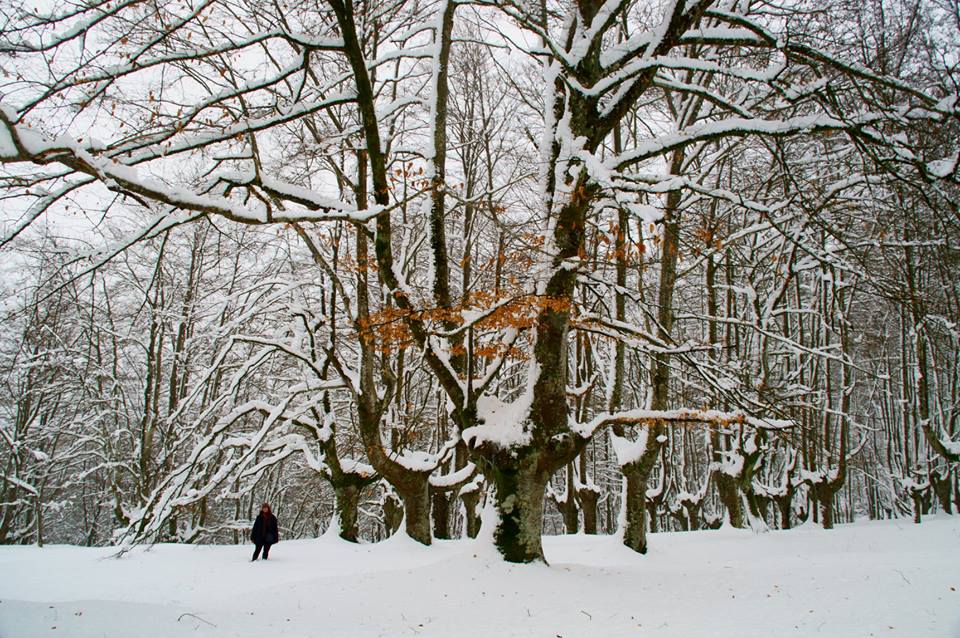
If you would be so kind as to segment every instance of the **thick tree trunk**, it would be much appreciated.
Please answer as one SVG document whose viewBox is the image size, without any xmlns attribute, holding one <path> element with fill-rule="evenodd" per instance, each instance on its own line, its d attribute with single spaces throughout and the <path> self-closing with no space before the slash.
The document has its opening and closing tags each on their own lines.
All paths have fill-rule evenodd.
<svg viewBox="0 0 960 638">
<path fill-rule="evenodd" d="M 649 522 L 649 531 L 652 533 L 656 533 L 660 531 L 659 524 L 660 523 L 658 514 L 659 510 L 660 499 L 652 499 L 647 493 L 646 500 L 647 515 Z"/>
<path fill-rule="evenodd" d="M 914 523 L 919 525 L 922 521 L 923 503 L 923 494 L 921 489 L 911 489 L 911 497 L 913 502 L 914 514 Z"/>
<path fill-rule="evenodd" d="M 622 531 L 624 545 L 644 555 L 647 551 L 646 528 L 646 520 L 647 514 L 646 501 L 647 475 L 639 469 L 639 464 L 631 464 L 622 467 L 624 485 L 622 506 L 623 510 Z"/>
<path fill-rule="evenodd" d="M 580 508 L 583 513 L 583 529 L 584 533 L 594 535 L 598 533 L 598 524 L 597 511 L 600 494 L 592 485 L 581 485 L 577 491 L 577 496 L 580 504 Z"/>
<path fill-rule="evenodd" d="M 786 494 L 775 499 L 777 505 L 780 513 L 780 527 L 785 530 L 791 528 L 792 490 Z"/>
<path fill-rule="evenodd" d="M 551 473 L 540 468 L 540 454 L 536 451 L 521 453 L 513 463 L 486 463 L 484 468 L 487 478 L 494 487 L 494 501 L 499 517 L 493 536 L 495 545 L 507 562 L 527 563 L 537 561 L 545 562 L 541 540 L 545 489 Z"/>
<path fill-rule="evenodd" d="M 834 495 L 831 493 L 823 498 L 821 502 L 821 521 L 823 529 L 833 529 L 834 525 L 834 513 L 835 509 L 834 504 Z"/>
<path fill-rule="evenodd" d="M 460 493 L 460 498 L 463 504 L 465 533 L 468 538 L 476 538 L 480 529 L 479 502 L 481 494 L 480 489 L 474 489 Z"/>
<path fill-rule="evenodd" d="M 690 531 L 690 523 L 686 513 L 682 506 L 678 506 L 675 508 L 670 508 L 669 514 L 676 522 L 682 531 Z"/>
<path fill-rule="evenodd" d="M 749 525 L 755 531 L 764 531 L 768 529 L 761 500 L 753 488 L 753 478 L 760 466 L 763 458 L 761 447 L 765 436 L 760 432 L 753 435 L 754 449 L 745 454 L 742 473 L 739 479 L 739 491 L 743 498 Z"/>
<path fill-rule="evenodd" d="M 576 506 L 574 495 L 568 493 L 566 497 L 567 501 L 558 504 L 563 517 L 565 533 L 570 534 L 576 534 L 579 529 L 578 510 Z"/>
<path fill-rule="evenodd" d="M 431 508 L 428 472 L 416 472 L 405 469 L 399 472 L 391 465 L 383 463 L 382 467 L 389 470 L 392 475 L 387 481 L 394 490 L 389 492 L 384 500 L 383 509 L 389 535 L 395 533 L 402 519 L 405 531 L 409 537 L 425 545 L 430 545 L 432 541 L 430 520 Z"/>
<path fill-rule="evenodd" d="M 565 533 L 570 534 L 576 534 L 579 529 L 578 510 L 576 500 L 576 492 L 575 483 L 573 477 L 573 467 L 571 463 L 567 467 L 565 480 L 566 486 L 563 499 L 551 492 L 551 498 L 563 518 Z"/>
<path fill-rule="evenodd" d="M 624 545 L 642 554 L 647 552 L 647 512 L 648 508 L 647 489 L 648 479 L 657 461 L 662 444 L 657 440 L 663 432 L 663 426 L 658 424 L 650 427 L 647 449 L 638 460 L 621 466 L 624 479 L 624 493 L 622 531 Z"/>
<path fill-rule="evenodd" d="M 702 527 L 701 518 L 702 501 L 697 502 L 688 502 L 683 505 L 687 513 L 687 517 L 690 526 L 690 530 L 697 530 Z"/>
<path fill-rule="evenodd" d="M 579 506 L 583 514 L 583 529 L 585 534 L 597 534 L 598 517 L 597 510 L 600 494 L 599 488 L 592 482 L 588 474 L 586 451 L 579 455 L 579 477 L 576 487 L 576 495 Z"/>
<path fill-rule="evenodd" d="M 736 478 L 719 471 L 717 478 L 718 494 L 721 502 L 727 510 L 727 518 L 731 526 L 735 528 L 742 529 L 747 527 L 743 504 L 742 500 L 740 496 Z"/>
<path fill-rule="evenodd" d="M 409 481 L 409 485 L 395 486 L 403 502 L 404 511 L 405 531 L 409 537 L 425 545 L 430 545 L 432 541 L 430 518 L 431 506 L 429 489 L 428 474 L 417 474 Z"/>
<path fill-rule="evenodd" d="M 431 496 L 432 504 L 432 512 L 433 534 L 434 538 L 443 539 L 450 539 L 450 534 L 449 525 L 450 513 L 451 495 L 445 490 L 434 490 Z"/>
<path fill-rule="evenodd" d="M 952 514 L 953 510 L 951 498 L 952 486 L 952 482 L 950 472 L 946 471 L 939 473 L 935 471 L 931 475 L 930 479 L 932 487 L 942 510 L 947 514 Z"/>
<path fill-rule="evenodd" d="M 384 523 L 385 523 L 387 536 L 394 534 L 399 528 L 403 520 L 404 511 L 402 503 L 399 497 L 395 493 L 391 492 L 385 496 L 383 503 Z"/>
<path fill-rule="evenodd" d="M 335 508 L 340 529 L 339 534 L 340 538 L 354 543 L 358 542 L 359 531 L 358 526 L 358 516 L 359 502 L 362 485 L 349 483 L 334 488 L 335 496 Z"/>
</svg>

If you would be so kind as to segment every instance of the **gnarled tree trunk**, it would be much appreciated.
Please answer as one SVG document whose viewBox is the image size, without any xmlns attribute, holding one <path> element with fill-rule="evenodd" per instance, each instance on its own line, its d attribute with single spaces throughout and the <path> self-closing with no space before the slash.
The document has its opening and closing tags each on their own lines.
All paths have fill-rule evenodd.
<svg viewBox="0 0 960 638">
<path fill-rule="evenodd" d="M 485 462 L 483 467 L 486 477 L 494 487 L 493 499 L 500 518 L 494 533 L 494 543 L 505 559 L 510 562 L 526 563 L 536 561 L 544 561 L 541 539 L 545 489 L 552 472 L 544 468 L 540 455 L 538 451 L 529 449 L 516 456 L 516 462 L 504 462 L 504 458 L 496 462 Z"/>
</svg>

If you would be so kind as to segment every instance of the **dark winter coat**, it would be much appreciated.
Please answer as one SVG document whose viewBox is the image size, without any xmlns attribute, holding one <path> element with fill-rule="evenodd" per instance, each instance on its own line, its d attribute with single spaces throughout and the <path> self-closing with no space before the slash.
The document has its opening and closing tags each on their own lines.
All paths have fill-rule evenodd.
<svg viewBox="0 0 960 638">
<path fill-rule="evenodd" d="M 279 542 L 279 536 L 277 519 L 272 513 L 265 516 L 261 511 L 256 518 L 252 529 L 250 538 L 255 543 L 259 545 L 270 545 Z"/>
</svg>

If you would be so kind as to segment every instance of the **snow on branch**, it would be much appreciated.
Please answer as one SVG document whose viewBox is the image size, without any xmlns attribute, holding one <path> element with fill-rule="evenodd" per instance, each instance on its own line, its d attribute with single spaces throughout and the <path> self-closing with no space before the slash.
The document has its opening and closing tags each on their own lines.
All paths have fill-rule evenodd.
<svg viewBox="0 0 960 638">
<path fill-rule="evenodd" d="M 633 150 L 611 158 L 606 163 L 609 169 L 622 169 L 634 164 L 695 143 L 733 137 L 756 135 L 783 137 L 805 133 L 831 131 L 853 131 L 871 125 L 888 121 L 892 118 L 890 112 L 863 112 L 845 119 L 822 114 L 800 116 L 779 120 L 734 117 L 696 125 L 675 133 L 659 136 L 641 143 Z M 918 114 L 909 110 L 900 113 L 900 119 L 906 120 Z"/>
<path fill-rule="evenodd" d="M 312 209 L 255 210 L 222 196 L 198 193 L 164 184 L 138 174 L 136 168 L 96 154 L 92 150 L 65 136 L 51 140 L 18 121 L 16 113 L 4 105 L 0 105 L 0 164 L 25 162 L 41 165 L 58 163 L 95 178 L 110 189 L 136 197 L 199 213 L 218 215 L 241 223 L 254 224 L 273 222 L 348 220 L 362 223 L 383 212 L 378 206 L 360 212 L 355 206 L 336 200 L 312 200 Z M 282 186 L 276 181 L 270 181 L 276 193 L 305 198 L 305 192 L 290 185 Z"/>
<path fill-rule="evenodd" d="M 39 496 L 39 490 L 32 485 L 14 476 L 3 474 L 2 476 L 3 480 L 21 489 L 34 496 Z"/>
<path fill-rule="evenodd" d="M 708 425 L 725 426 L 735 424 L 746 425 L 765 430 L 782 430 L 792 428 L 796 425 L 793 421 L 785 420 L 757 418 L 741 412 L 727 412 L 715 410 L 703 410 L 682 408 L 673 410 L 659 410 L 637 409 L 598 415 L 588 422 L 576 424 L 572 429 L 583 438 L 592 437 L 599 429 L 611 425 L 651 425 L 659 423 L 667 423 L 677 425 Z"/>
</svg>

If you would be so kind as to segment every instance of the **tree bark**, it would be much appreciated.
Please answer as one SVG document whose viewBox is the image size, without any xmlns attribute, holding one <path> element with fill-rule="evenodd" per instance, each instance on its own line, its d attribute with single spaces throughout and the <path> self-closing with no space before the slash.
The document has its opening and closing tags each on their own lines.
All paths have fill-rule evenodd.
<svg viewBox="0 0 960 638">
<path fill-rule="evenodd" d="M 624 503 L 625 507 L 641 507 L 639 512 L 627 512 L 625 516 L 624 544 L 638 552 L 645 553 L 647 548 L 645 521 L 647 481 L 657 461 L 663 444 L 660 440 L 666 433 L 662 423 L 649 427 L 645 451 L 639 460 L 622 466 L 626 488 L 627 498 Z M 663 221 L 663 237 L 658 288 L 658 307 L 657 320 L 659 324 L 658 335 L 664 342 L 669 343 L 674 322 L 673 297 L 677 275 L 677 264 L 679 249 L 680 191 L 672 191 L 668 194 Z M 667 410 L 670 373 L 668 354 L 658 352 L 654 356 L 651 368 L 651 381 L 652 391 L 651 410 Z M 684 158 L 683 150 L 673 152 L 670 174 L 677 175 L 681 174 Z"/>
<path fill-rule="evenodd" d="M 399 528 L 403 521 L 404 511 L 400 498 L 392 491 L 385 496 L 383 503 L 384 520 L 386 531 L 388 536 L 393 535 Z"/>
<path fill-rule="evenodd" d="M 409 481 L 409 486 L 405 485 L 402 487 L 395 485 L 400 496 L 403 501 L 405 530 L 409 537 L 425 545 L 430 545 L 432 541 L 430 518 L 431 507 L 429 490 L 428 475 L 417 474 L 417 479 Z"/>
<path fill-rule="evenodd" d="M 577 497 L 583 516 L 583 529 L 584 533 L 594 535 L 598 533 L 598 505 L 600 494 L 599 490 L 592 484 L 581 483 L 576 492 Z M 580 476 L 585 476 L 585 470 Z"/>
<path fill-rule="evenodd" d="M 624 479 L 623 526 L 623 544 L 639 553 L 645 554 L 648 548 L 647 539 L 647 519 L 648 505 L 646 496 L 648 479 L 658 458 L 661 445 L 656 439 L 664 433 L 664 425 L 656 424 L 649 428 L 647 448 L 638 460 L 621 467 Z M 649 444 L 652 438 L 655 445 Z"/>
<path fill-rule="evenodd" d="M 431 498 L 432 502 L 432 509 L 433 537 L 439 539 L 450 539 L 449 525 L 451 496 L 447 490 L 432 490 Z"/>
<path fill-rule="evenodd" d="M 537 561 L 545 562 L 541 541 L 544 493 L 551 474 L 540 469 L 536 451 L 528 451 L 514 464 L 503 463 L 487 464 L 486 475 L 494 487 L 494 500 L 499 516 L 498 524 L 494 534 L 494 543 L 507 562 L 527 563 Z"/>
<path fill-rule="evenodd" d="M 942 510 L 947 514 L 953 514 L 953 508 L 951 499 L 952 485 L 951 475 L 949 470 L 944 470 L 941 472 L 935 471 L 931 473 L 930 482 Z"/>
<path fill-rule="evenodd" d="M 481 493 L 480 489 L 470 489 L 472 490 L 462 491 L 459 496 L 463 504 L 465 521 L 464 522 L 466 536 L 470 538 L 476 538 L 479 532 L 481 520 L 478 509 Z"/>
<path fill-rule="evenodd" d="M 573 468 L 572 464 L 568 464 L 565 478 L 566 484 L 565 493 L 563 499 L 551 491 L 551 499 L 556 506 L 562 517 L 564 524 L 565 533 L 570 534 L 576 534 L 579 528 L 579 515 L 576 500 L 576 490 L 572 472 Z"/>
<path fill-rule="evenodd" d="M 359 531 L 358 524 L 358 516 L 359 500 L 362 486 L 355 483 L 349 483 L 344 485 L 334 487 L 335 497 L 335 508 L 340 529 L 339 534 L 340 538 L 354 543 L 358 542 Z"/>
</svg>

